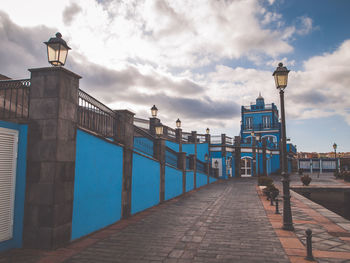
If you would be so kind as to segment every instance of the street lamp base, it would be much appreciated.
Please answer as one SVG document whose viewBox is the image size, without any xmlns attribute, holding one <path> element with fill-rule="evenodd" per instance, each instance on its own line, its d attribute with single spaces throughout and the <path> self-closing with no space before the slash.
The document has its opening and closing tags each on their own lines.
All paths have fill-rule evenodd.
<svg viewBox="0 0 350 263">
<path fill-rule="evenodd" d="M 284 224 L 282 228 L 283 230 L 290 231 L 294 231 L 294 227 L 293 224 Z"/>
</svg>

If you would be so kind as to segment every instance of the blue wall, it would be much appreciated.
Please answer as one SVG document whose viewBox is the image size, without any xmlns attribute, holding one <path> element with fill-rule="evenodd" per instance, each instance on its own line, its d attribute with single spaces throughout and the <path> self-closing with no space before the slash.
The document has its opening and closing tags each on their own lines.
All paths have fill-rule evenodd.
<svg viewBox="0 0 350 263">
<path fill-rule="evenodd" d="M 186 192 L 190 191 L 194 189 L 194 176 L 193 171 L 186 171 Z"/>
<path fill-rule="evenodd" d="M 153 156 L 154 150 L 154 143 L 150 139 L 143 137 L 134 137 L 134 150 L 148 155 Z"/>
<path fill-rule="evenodd" d="M 123 148 L 116 145 L 105 141 L 80 130 L 77 130 L 76 157 L 73 210 L 72 229 L 71 239 L 72 240 L 88 234 L 120 220 L 121 216 L 122 169 L 123 165 Z"/>
<path fill-rule="evenodd" d="M 168 166 L 166 164 L 165 169 L 165 200 L 168 200 L 182 194 L 182 171 Z"/>
<path fill-rule="evenodd" d="M 213 177 L 210 176 L 209 179 L 209 183 L 212 183 L 217 181 L 217 179 Z"/>
<path fill-rule="evenodd" d="M 133 157 L 133 171 L 132 178 L 131 209 L 131 213 L 134 214 L 141 211 L 158 204 L 160 200 L 160 164 L 156 161 L 150 158 L 145 157 L 134 152 Z"/>
<path fill-rule="evenodd" d="M 15 195 L 14 214 L 13 237 L 12 239 L 6 241 L 0 242 L 0 251 L 4 251 L 13 248 L 18 248 L 22 247 L 23 220 L 24 208 L 25 192 L 26 170 L 26 163 L 27 141 L 27 125 L 21 124 L 23 125 L 1 121 L 0 122 L 0 127 L 11 129 L 19 131 L 18 140 L 18 154 L 16 170 Z"/>
<path fill-rule="evenodd" d="M 202 144 L 197 144 L 197 159 L 202 160 L 200 161 L 205 162 L 205 154 L 208 154 L 209 156 L 208 143 L 200 143 Z"/>
<path fill-rule="evenodd" d="M 207 184 L 207 175 L 200 173 L 197 171 L 196 176 L 196 183 L 197 187 L 201 187 Z"/>
<path fill-rule="evenodd" d="M 193 144 L 182 144 L 182 150 L 184 153 L 185 151 L 187 156 L 191 154 L 195 154 L 195 145 Z"/>
<path fill-rule="evenodd" d="M 177 152 L 179 152 L 179 144 L 171 141 L 166 141 L 165 144 L 166 142 L 166 146 Z"/>
</svg>

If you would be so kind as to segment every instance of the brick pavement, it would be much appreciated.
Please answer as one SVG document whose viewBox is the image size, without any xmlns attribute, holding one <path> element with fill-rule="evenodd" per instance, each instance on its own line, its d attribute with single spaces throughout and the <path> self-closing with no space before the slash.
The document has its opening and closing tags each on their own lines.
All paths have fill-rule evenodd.
<svg viewBox="0 0 350 263">
<path fill-rule="evenodd" d="M 244 262 L 289 262 L 279 239 L 274 231 L 256 191 L 256 180 L 252 178 L 242 178 L 213 184 L 166 203 L 113 225 L 105 229 L 71 244 L 65 248 L 50 252 L 19 250 L 3 254 L 3 260 L 11 260 L 15 262 L 21 262 L 20 256 L 26 256 L 26 262 L 63 262 L 67 263 L 108 262 Z"/>
</svg>

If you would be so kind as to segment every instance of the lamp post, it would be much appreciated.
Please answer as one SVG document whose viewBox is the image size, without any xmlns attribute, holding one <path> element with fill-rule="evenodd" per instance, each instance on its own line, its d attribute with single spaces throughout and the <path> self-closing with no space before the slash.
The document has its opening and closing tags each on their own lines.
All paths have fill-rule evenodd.
<svg viewBox="0 0 350 263">
<path fill-rule="evenodd" d="M 336 166 L 336 175 L 338 172 L 338 165 L 336 152 L 337 146 L 336 142 L 335 144 L 334 142 L 333 147 L 335 156 Z"/>
<path fill-rule="evenodd" d="M 260 177 L 260 173 L 259 160 L 259 144 L 261 137 L 260 135 L 256 135 L 257 145 L 257 168 L 258 166 L 257 171 L 257 176 Z"/>
<path fill-rule="evenodd" d="M 288 76 L 289 70 L 283 66 L 283 63 L 279 63 L 276 69 L 273 74 L 275 81 L 276 87 L 279 91 L 280 95 L 281 111 L 281 118 L 282 124 L 281 122 L 282 143 L 281 148 L 282 168 L 283 196 L 283 230 L 293 231 L 294 229 L 293 225 L 291 208 L 290 201 L 290 191 L 289 187 L 290 181 L 287 167 L 286 136 L 285 116 L 284 101 L 284 89 L 286 88 L 288 80 Z"/>
<path fill-rule="evenodd" d="M 56 66 L 64 66 L 65 64 L 68 52 L 71 49 L 62 38 L 62 34 L 58 32 L 57 32 L 55 37 L 50 38 L 48 42 L 43 42 L 47 45 L 47 49 L 48 61 L 51 65 Z"/>
<path fill-rule="evenodd" d="M 181 128 L 181 122 L 179 118 L 176 120 L 176 126 L 178 129 Z"/>
<path fill-rule="evenodd" d="M 151 109 L 151 114 L 153 118 L 156 118 L 157 116 L 158 109 L 157 108 L 154 104 Z"/>
<path fill-rule="evenodd" d="M 160 122 L 156 127 L 155 125 L 155 129 L 156 135 L 160 138 L 163 134 L 163 126 Z"/>
</svg>

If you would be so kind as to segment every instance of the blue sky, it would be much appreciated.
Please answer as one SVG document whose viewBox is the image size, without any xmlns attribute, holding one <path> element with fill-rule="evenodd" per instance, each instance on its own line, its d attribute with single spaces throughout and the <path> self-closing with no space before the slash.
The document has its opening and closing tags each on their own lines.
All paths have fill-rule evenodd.
<svg viewBox="0 0 350 263">
<path fill-rule="evenodd" d="M 338 151 L 350 151 L 350 142 L 347 137 L 350 132 L 350 36 L 348 28 L 350 24 L 350 1 L 331 0 L 236 0 L 232 1 L 194 0 L 190 1 L 142 0 L 62 0 L 53 10 L 51 1 L 39 0 L 33 1 L 1 0 L 0 11 L 0 73 L 13 78 L 29 78 L 28 68 L 47 66 L 45 45 L 41 44 L 59 31 L 72 48 L 65 66 L 83 77 L 80 83 L 81 88 L 113 108 L 133 110 L 137 117 L 149 118 L 149 109 L 153 104 L 157 105 L 162 122 L 174 128 L 177 117 L 182 120 L 184 130 L 204 133 L 206 127 L 210 127 L 213 134 L 225 133 L 231 136 L 239 135 L 240 107 L 254 102 L 260 91 L 267 103 L 275 102 L 279 107 L 279 97 L 271 75 L 280 60 L 291 70 L 286 94 L 287 135 L 300 151 L 331 152 L 334 141 L 339 145 Z"/>
</svg>

